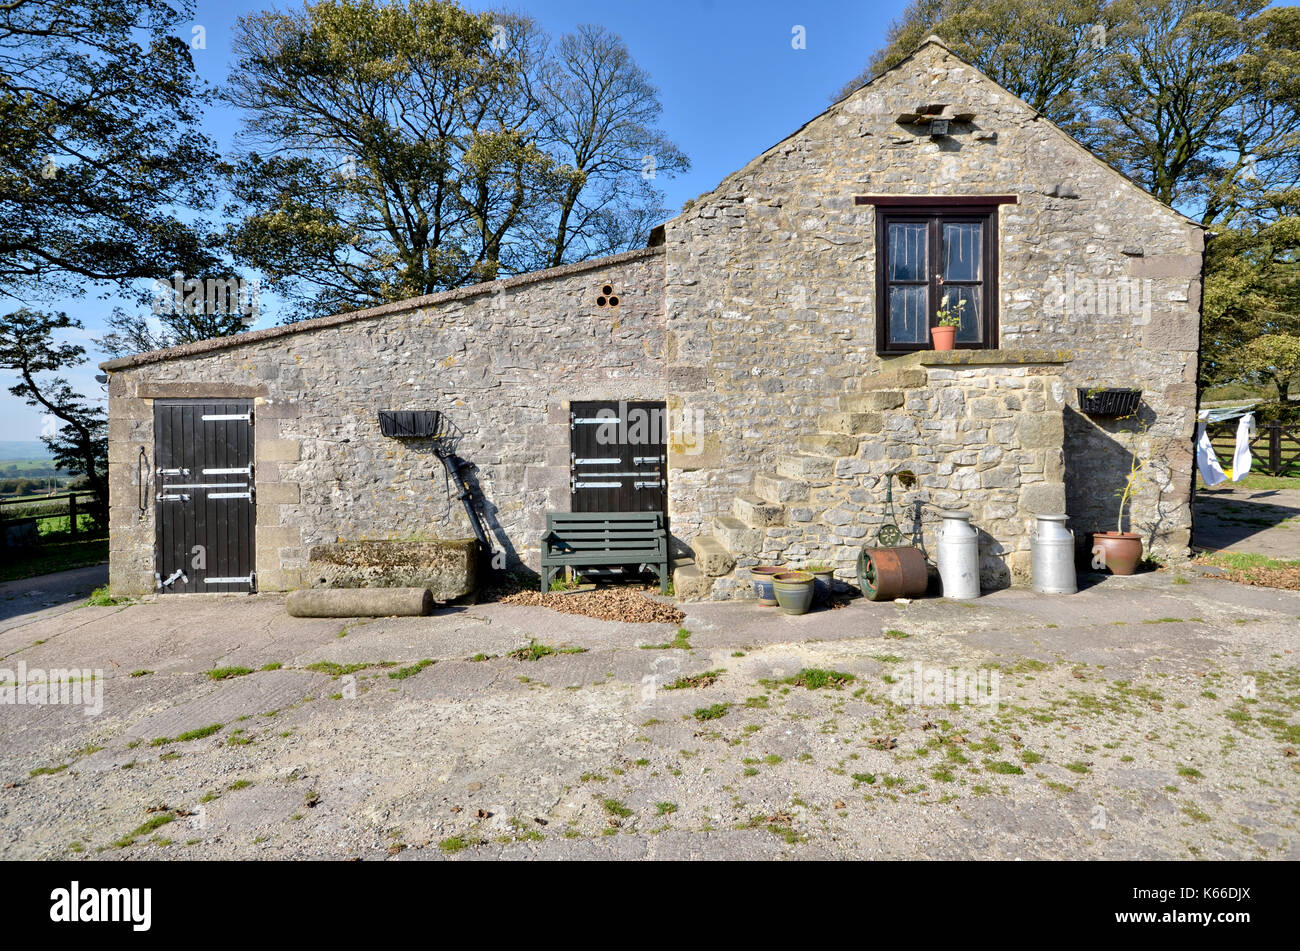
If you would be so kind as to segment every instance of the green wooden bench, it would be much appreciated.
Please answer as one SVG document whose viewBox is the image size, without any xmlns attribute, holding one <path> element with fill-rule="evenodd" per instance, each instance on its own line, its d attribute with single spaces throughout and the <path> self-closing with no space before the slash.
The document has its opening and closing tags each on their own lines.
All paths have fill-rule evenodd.
<svg viewBox="0 0 1300 951">
<path fill-rule="evenodd" d="M 609 567 L 629 565 L 647 565 L 658 574 L 662 593 L 666 594 L 669 576 L 668 538 L 662 513 L 608 512 L 604 513 L 547 513 L 547 529 L 542 541 L 541 592 L 547 592 L 557 572 L 566 566 L 581 567 Z"/>
</svg>

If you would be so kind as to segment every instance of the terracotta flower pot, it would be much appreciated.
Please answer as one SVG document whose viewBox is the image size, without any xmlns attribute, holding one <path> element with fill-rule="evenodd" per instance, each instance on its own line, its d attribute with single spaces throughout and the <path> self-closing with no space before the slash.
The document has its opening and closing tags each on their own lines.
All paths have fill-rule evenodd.
<svg viewBox="0 0 1300 951">
<path fill-rule="evenodd" d="M 958 328 L 954 326 L 935 326 L 930 329 L 934 351 L 949 351 L 954 349 L 955 339 L 956 332 Z"/>
<path fill-rule="evenodd" d="M 792 615 L 801 615 L 808 612 L 811 606 L 815 590 L 815 579 L 811 573 L 804 571 L 790 571 L 773 575 L 772 582 L 777 600 L 783 612 Z"/>
<path fill-rule="evenodd" d="M 780 566 L 754 566 L 749 569 L 755 593 L 760 606 L 769 607 L 779 606 L 773 587 L 772 577 L 787 570 Z"/>
<path fill-rule="evenodd" d="M 1142 557 L 1142 541 L 1139 535 L 1133 533 L 1099 532 L 1093 535 L 1094 554 L 1100 554 L 1103 564 L 1113 575 L 1130 575 L 1135 574 L 1136 568 Z"/>
</svg>

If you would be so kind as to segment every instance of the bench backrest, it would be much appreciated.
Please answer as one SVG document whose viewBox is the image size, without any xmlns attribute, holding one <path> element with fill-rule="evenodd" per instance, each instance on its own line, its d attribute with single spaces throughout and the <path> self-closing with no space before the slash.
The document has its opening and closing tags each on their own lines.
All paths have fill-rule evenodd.
<svg viewBox="0 0 1300 951">
<path fill-rule="evenodd" d="M 547 527 L 546 540 L 548 547 L 579 551 L 604 551 L 656 549 L 667 543 L 662 513 L 621 513 L 547 513 Z"/>
</svg>

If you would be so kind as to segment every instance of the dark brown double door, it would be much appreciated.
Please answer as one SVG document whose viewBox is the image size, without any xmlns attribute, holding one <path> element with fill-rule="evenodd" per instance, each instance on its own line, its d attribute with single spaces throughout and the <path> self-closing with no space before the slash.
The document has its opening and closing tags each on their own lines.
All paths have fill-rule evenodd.
<svg viewBox="0 0 1300 951">
<path fill-rule="evenodd" d="M 156 535 L 156 585 L 163 593 L 252 591 L 254 587 L 254 528 L 253 407 L 249 401 L 160 400 L 155 402 L 154 496 Z"/>
<path fill-rule="evenodd" d="M 661 401 L 583 401 L 570 404 L 571 444 L 571 512 L 666 512 L 666 444 L 668 424 L 665 403 Z"/>
</svg>

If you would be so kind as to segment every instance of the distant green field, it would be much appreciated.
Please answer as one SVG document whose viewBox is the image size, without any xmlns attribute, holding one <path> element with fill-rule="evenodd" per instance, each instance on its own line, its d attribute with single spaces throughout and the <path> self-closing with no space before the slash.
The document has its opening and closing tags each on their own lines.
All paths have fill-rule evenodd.
<svg viewBox="0 0 1300 951">
<path fill-rule="evenodd" d="M 43 494 L 52 489 L 60 489 L 70 483 L 73 478 L 69 473 L 56 469 L 51 459 L 24 459 L 0 458 L 0 498 Z"/>
<path fill-rule="evenodd" d="M 107 530 L 95 527 L 87 510 L 94 495 L 78 491 L 78 534 L 71 535 L 67 499 L 47 500 L 37 497 L 14 504 L 0 506 L 0 516 L 8 520 L 37 517 L 40 543 L 34 547 L 11 550 L 0 549 L 0 582 L 101 563 L 107 559 L 108 547 Z"/>
<path fill-rule="evenodd" d="M 29 476 L 35 474 L 61 474 L 55 467 L 53 461 L 48 459 L 32 459 L 24 460 L 0 459 L 0 477 L 11 476 Z"/>
</svg>

